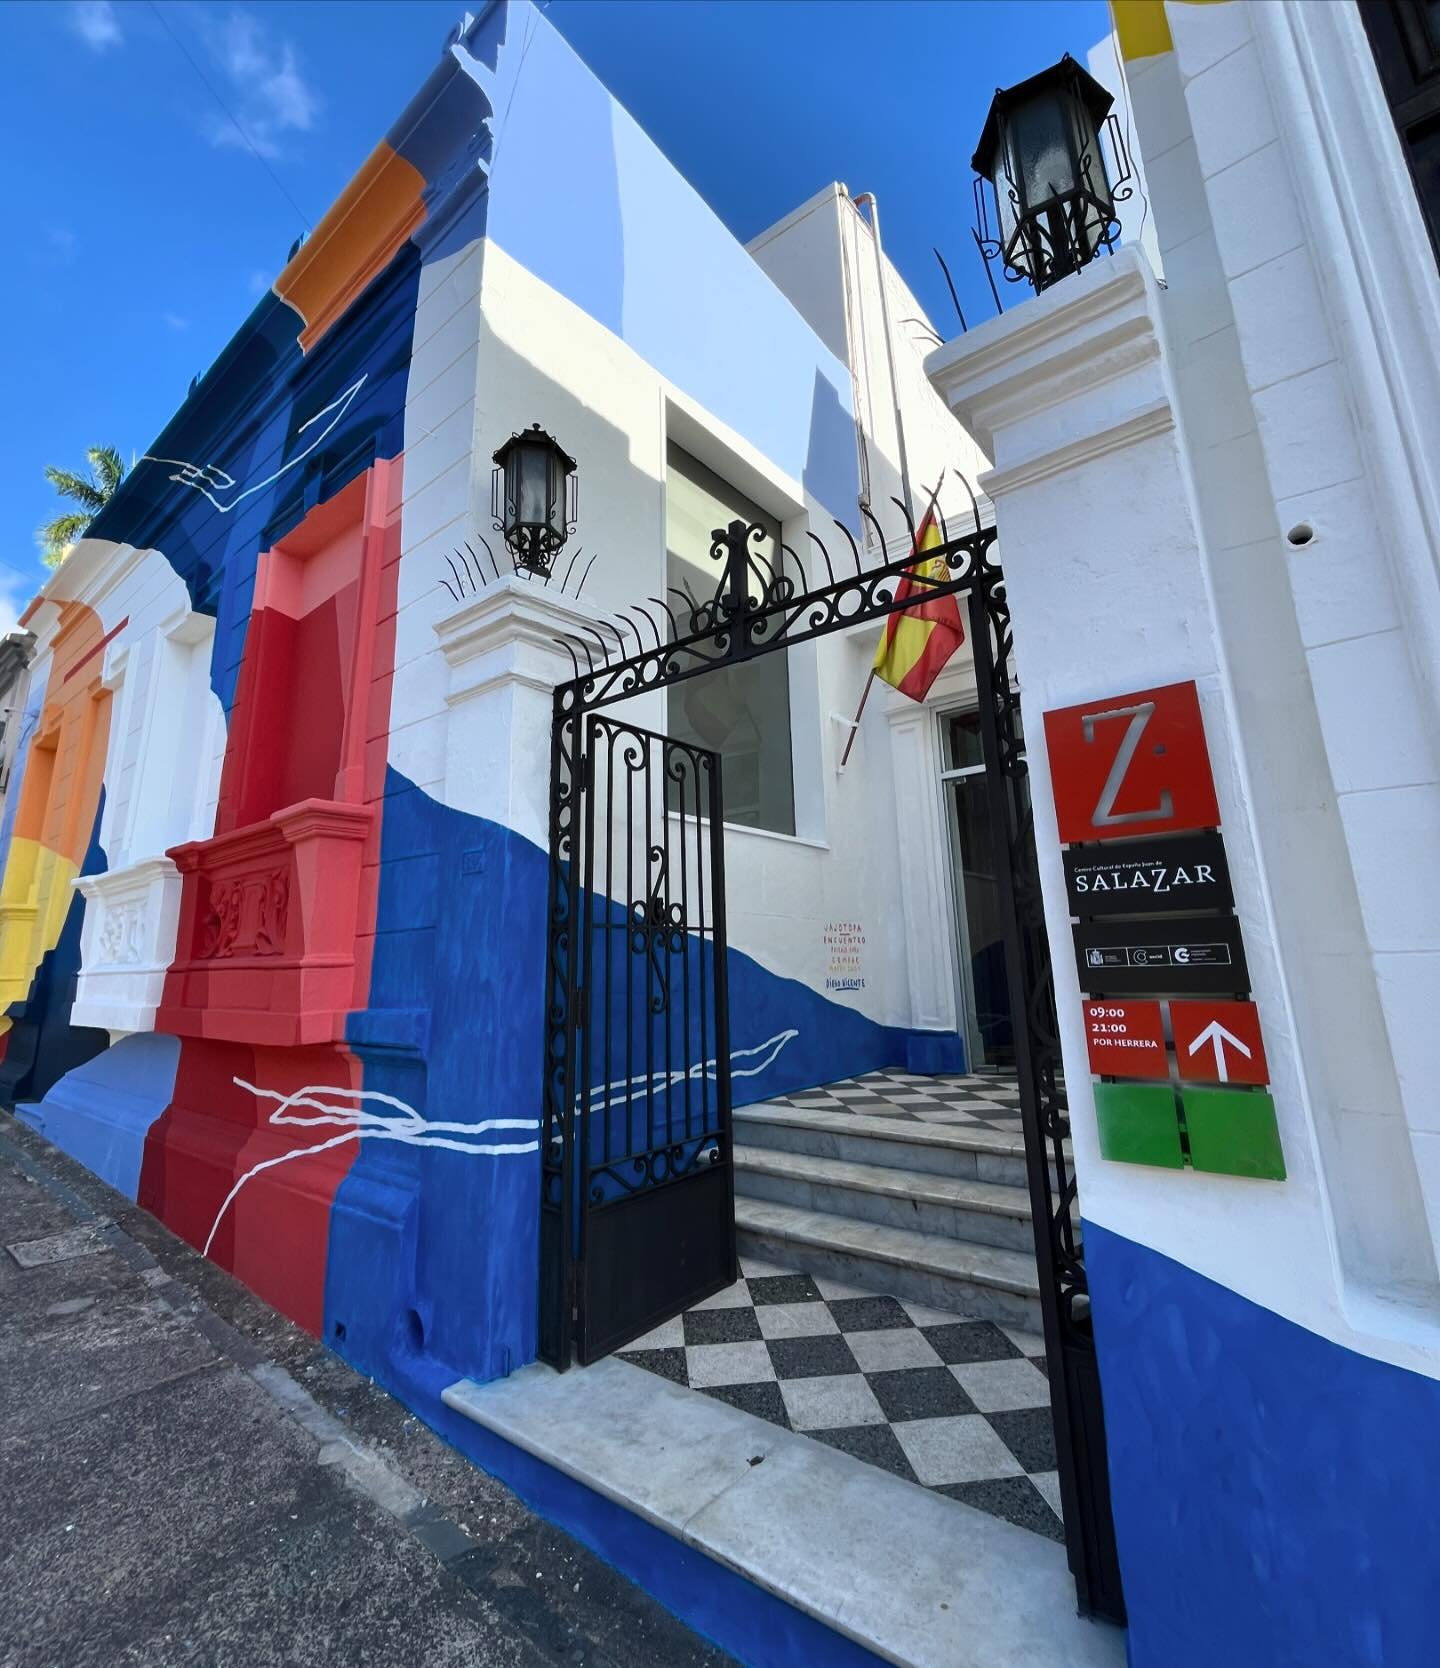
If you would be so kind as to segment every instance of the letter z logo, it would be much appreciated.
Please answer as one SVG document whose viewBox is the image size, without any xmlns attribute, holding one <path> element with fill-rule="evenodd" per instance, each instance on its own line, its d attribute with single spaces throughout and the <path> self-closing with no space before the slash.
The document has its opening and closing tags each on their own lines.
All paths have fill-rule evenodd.
<svg viewBox="0 0 1440 1668">
<path fill-rule="evenodd" d="M 1160 790 L 1159 803 L 1154 807 L 1115 814 L 1114 807 L 1147 726 L 1156 713 L 1155 701 L 1146 701 L 1087 715 L 1082 720 L 1082 733 L 1087 743 L 1094 744 L 1096 740 L 1095 726 L 1108 720 L 1128 718 L 1128 723 L 1091 814 L 1091 823 L 1098 828 L 1169 820 L 1174 814 L 1173 798 L 1169 788 Z"/>
<path fill-rule="evenodd" d="M 1142 834 L 1219 827 L 1219 815 L 1195 684 L 1183 683 L 1123 695 L 1044 713 L 1045 735 L 1061 841 L 1069 843 L 1106 841 L 1128 833 Z"/>
</svg>

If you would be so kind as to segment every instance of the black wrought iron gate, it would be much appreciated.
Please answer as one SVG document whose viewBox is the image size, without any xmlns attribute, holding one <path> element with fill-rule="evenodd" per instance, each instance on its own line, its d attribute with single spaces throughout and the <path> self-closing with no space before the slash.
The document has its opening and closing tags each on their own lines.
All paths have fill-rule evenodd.
<svg viewBox="0 0 1440 1668">
<path fill-rule="evenodd" d="M 572 760 L 567 857 L 551 916 L 563 925 L 573 986 L 557 993 L 572 1020 L 550 1065 L 563 1117 L 550 1139 L 545 1165 L 546 1277 L 560 1292 L 546 1353 L 565 1351 L 566 1295 L 577 1358 L 585 1365 L 736 1280 L 720 760 L 715 754 L 606 714 L 592 712 L 578 721 L 581 752 Z"/>
<path fill-rule="evenodd" d="M 905 507 L 905 555 L 890 560 L 885 530 L 862 508 L 881 557 L 872 567 L 851 532 L 838 522 L 854 572 L 837 572 L 826 546 L 811 532 L 808 564 L 787 546 L 764 556 L 765 528 L 736 521 L 713 536 L 719 583 L 707 601 L 679 591 L 680 614 L 662 597 L 647 598 L 606 626 L 564 640 L 576 677 L 555 690 L 543 1146 L 541 1356 L 561 1368 L 598 1357 L 735 1278 L 720 771 L 716 756 L 603 714 L 600 710 L 744 660 L 917 606 L 898 586 L 915 562 L 916 530 Z M 925 551 L 945 563 L 949 579 L 922 583 L 927 600 L 967 592 L 992 833 L 1010 863 L 1000 866 L 999 890 L 1067 1550 L 1082 1613 L 1125 1619 L 1109 1494 L 1103 1410 L 1078 1224 L 1051 969 L 1038 877 L 1004 576 L 973 499 L 969 530 Z"/>
</svg>

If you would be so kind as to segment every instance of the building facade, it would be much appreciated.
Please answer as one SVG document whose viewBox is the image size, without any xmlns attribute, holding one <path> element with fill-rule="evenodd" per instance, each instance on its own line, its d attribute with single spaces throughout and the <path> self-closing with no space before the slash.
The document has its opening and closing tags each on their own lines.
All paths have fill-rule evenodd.
<svg viewBox="0 0 1440 1668">
<path fill-rule="evenodd" d="M 583 1501 L 498 1421 L 456 1413 L 508 1379 L 538 1397 L 542 1160 L 553 690 L 590 658 L 643 651 L 675 599 L 715 592 L 714 530 L 740 518 L 821 584 L 812 534 L 862 567 L 901 557 L 931 496 L 950 527 L 998 527 L 1011 603 L 1133 1664 L 1419 1664 L 1439 1607 L 1425 1529 L 1438 1480 L 1440 1113 L 1430 1035 L 1440 986 L 1436 533 L 1425 416 L 1437 395 L 1440 280 L 1361 14 L 1353 5 L 1117 0 L 1112 79 L 1143 166 L 1146 237 L 944 346 L 881 249 L 876 204 L 831 185 L 743 249 L 531 5 L 499 0 L 458 26 L 428 80 L 24 616 L 35 645 L 8 769 L 0 898 L 1 1093 L 30 1122 L 744 1657 L 758 1663 L 936 1659 L 910 1625 L 960 1626 L 931 1577 L 890 1644 L 724 1552 L 665 1543 L 656 1510 L 592 1479 Z M 731 1072 L 737 1106 L 884 1069 L 922 1077 L 1014 1065 L 1015 1042 L 968 643 L 918 704 L 880 685 L 854 725 L 876 640 L 872 625 L 627 701 L 627 720 L 723 757 Z M 1047 713 L 1186 681 L 1196 687 L 1269 1069 L 1282 1177 L 1157 1168 L 1107 1154 L 1073 960 Z M 536 424 L 574 457 L 581 496 L 568 543 L 547 582 L 514 568 L 492 515 L 492 453 Z M 1120 1640 L 1025 1587 L 1023 1546 L 956 1533 L 1036 1654 L 997 1657 L 967 1612 L 980 1660 L 1117 1662 Z"/>
<path fill-rule="evenodd" d="M 1075 703 L 1192 680 L 1198 691 L 1283 1156 L 1284 1182 L 1203 1174 L 1192 1123 L 1192 1161 L 1114 1162 L 1114 1066 L 1096 1063 L 1082 991 L 1067 969 L 1056 980 L 1108 1434 L 1133 1662 L 1420 1663 L 1440 1602 L 1430 1550 L 1440 1366 L 1434 1060 L 1440 799 L 1437 795 L 1437 542 L 1427 413 L 1439 387 L 1440 285 L 1398 109 L 1393 117 L 1366 24 L 1425 43 L 1423 7 L 1119 2 L 1114 44 L 1123 72 L 1121 115 L 1143 160 L 1144 196 L 1124 211 L 1153 230 L 1157 265 L 1134 243 L 935 353 L 930 371 L 996 466 L 988 473 L 1015 614 L 1017 663 L 1028 732 Z M 1037 837 L 1057 970 L 1068 955 L 1075 905 L 1065 892 L 1065 752 L 1054 733 L 1032 755 Z M 1084 526 L 1084 560 L 1063 542 Z"/>
</svg>

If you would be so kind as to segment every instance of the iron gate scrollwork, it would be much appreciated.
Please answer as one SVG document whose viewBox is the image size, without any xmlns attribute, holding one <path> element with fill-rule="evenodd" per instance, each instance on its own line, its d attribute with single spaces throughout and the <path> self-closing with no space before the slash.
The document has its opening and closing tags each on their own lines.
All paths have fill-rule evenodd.
<svg viewBox="0 0 1440 1668">
<path fill-rule="evenodd" d="M 590 713 L 568 721 L 580 744 L 564 814 L 563 870 L 552 878 L 552 927 L 574 967 L 574 985 L 552 993 L 571 1024 L 556 1028 L 544 1176 L 546 1282 L 564 1282 L 576 1352 L 582 1364 L 601 1357 L 737 1278 L 733 1199 L 720 766 L 716 754 L 605 714 Z M 564 1362 L 566 1316 L 552 1313 L 546 1355 Z"/>
<path fill-rule="evenodd" d="M 725 666 L 874 621 L 928 598 L 968 594 L 992 834 L 1001 853 L 999 890 L 1067 1550 L 1082 1613 L 1125 1619 L 1109 1498 L 1102 1403 L 1078 1225 L 1049 952 L 1042 911 L 1004 575 L 972 494 L 968 529 L 926 547 L 927 562 L 944 559 L 949 579 L 913 579 L 908 599 L 897 590 L 915 562 L 916 526 L 902 503 L 906 538 L 892 542 L 865 504 L 866 548 L 838 521 L 847 550 L 837 563 L 812 531 L 805 560 L 785 543 L 765 555 L 766 528 L 737 521 L 713 534 L 719 582 L 709 599 L 672 589 L 562 641 L 576 674 L 554 692 L 543 1146 L 541 1356 L 556 1366 L 593 1359 L 723 1285 L 735 1272 L 725 978 L 723 847 L 718 757 L 601 714 L 602 709 Z M 625 784 L 665 775 L 682 754 L 695 768 L 694 813 L 654 814 L 639 827 L 632 795 L 615 818 L 616 748 L 621 748 Z M 708 929 L 699 925 L 694 869 L 676 881 L 676 847 L 655 830 L 695 826 L 695 861 L 708 877 Z M 657 1023 L 674 1024 L 686 1040 L 679 1067 L 644 1052 L 638 1077 L 646 1086 L 641 1122 L 633 1118 L 633 1053 L 655 1045 Z M 710 1084 L 709 1035 L 714 1034 L 713 1098 L 691 1119 L 683 1091 Z M 684 1268 L 663 1279 L 647 1266 L 680 1246 Z M 632 978 L 622 991 L 614 979 L 617 956 Z M 611 1104 L 617 1082 L 630 1123 Z M 618 1030 L 606 1001 L 626 1007 Z M 617 1078 L 615 1049 L 631 1051 Z M 661 788 L 672 811 L 676 787 Z"/>
</svg>

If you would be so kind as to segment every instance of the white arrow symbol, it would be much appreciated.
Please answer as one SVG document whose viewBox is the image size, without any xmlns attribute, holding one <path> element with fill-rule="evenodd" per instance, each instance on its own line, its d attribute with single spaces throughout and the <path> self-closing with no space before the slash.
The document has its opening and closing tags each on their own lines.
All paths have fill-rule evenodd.
<svg viewBox="0 0 1440 1668">
<path fill-rule="evenodd" d="M 1190 1044 L 1187 1051 L 1192 1057 L 1207 1043 L 1213 1046 L 1218 1079 L 1222 1084 L 1229 1081 L 1224 1049 L 1226 1042 L 1234 1047 L 1247 1059 L 1251 1059 L 1251 1049 L 1216 1020 L 1205 1027 Z"/>
</svg>

